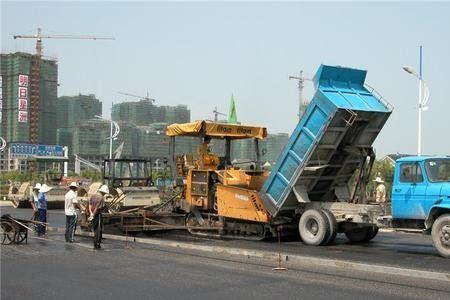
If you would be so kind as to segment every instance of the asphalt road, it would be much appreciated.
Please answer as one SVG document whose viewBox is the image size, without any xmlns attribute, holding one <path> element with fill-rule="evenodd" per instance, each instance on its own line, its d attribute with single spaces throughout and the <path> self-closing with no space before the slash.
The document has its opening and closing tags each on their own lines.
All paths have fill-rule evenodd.
<svg viewBox="0 0 450 300">
<path fill-rule="evenodd" d="M 1 247 L 1 299 L 188 299 L 351 299 L 450 299 L 450 293 L 438 289 L 428 288 L 416 288 L 414 281 L 407 285 L 384 283 L 379 277 L 369 281 L 295 270 L 273 271 L 270 267 L 231 260 L 224 256 L 213 258 L 202 257 L 198 253 L 182 252 L 140 244 L 132 244 L 130 249 L 122 242 L 106 240 L 102 251 L 93 251 L 90 238 L 79 238 L 79 244 L 65 244 L 62 233 L 50 233 L 47 240 L 31 238 L 28 245 L 10 245 Z"/>
<path fill-rule="evenodd" d="M 450 259 L 444 259 L 437 254 L 432 244 L 430 236 L 426 236 L 419 234 L 391 232 L 393 233 L 379 233 L 375 239 L 368 243 L 356 244 L 349 244 L 344 235 L 338 235 L 336 241 L 331 245 L 323 247 L 312 247 L 306 246 L 296 239 L 284 239 L 281 245 L 281 250 L 283 254 L 290 255 L 303 255 L 322 258 L 345 260 L 365 263 L 441 272 L 450 272 Z M 170 232 L 154 233 L 142 236 L 156 237 L 169 240 L 183 241 L 205 245 L 220 246 L 226 246 L 238 248 L 273 251 L 278 251 L 280 245 L 275 241 L 255 241 L 233 240 L 209 239 L 189 235 L 185 232 L 177 231 Z M 63 211 L 50 210 L 48 213 L 48 221 L 52 227 L 64 227 L 65 219 Z M 31 216 L 31 210 L 27 209 L 15 209 L 11 207 L 0 207 L 0 214 L 7 213 L 17 217 L 28 218 Z"/>
</svg>

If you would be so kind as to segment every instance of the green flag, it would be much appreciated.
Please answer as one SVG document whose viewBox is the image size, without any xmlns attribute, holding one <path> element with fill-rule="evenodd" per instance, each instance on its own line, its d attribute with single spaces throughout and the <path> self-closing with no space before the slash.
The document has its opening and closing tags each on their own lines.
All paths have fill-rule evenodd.
<svg viewBox="0 0 450 300">
<path fill-rule="evenodd" d="M 232 94 L 231 98 L 231 102 L 228 117 L 228 123 L 235 124 L 237 123 L 237 117 L 235 103 L 234 99 L 234 95 Z"/>
</svg>

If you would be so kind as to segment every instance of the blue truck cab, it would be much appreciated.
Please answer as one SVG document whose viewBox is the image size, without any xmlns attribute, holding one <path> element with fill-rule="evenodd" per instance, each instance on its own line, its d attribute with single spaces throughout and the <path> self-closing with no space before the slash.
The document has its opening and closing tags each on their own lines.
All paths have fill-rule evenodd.
<svg viewBox="0 0 450 300">
<path fill-rule="evenodd" d="M 392 212 L 393 226 L 396 228 L 409 228 L 424 229 L 424 232 L 432 235 L 433 242 L 439 254 L 445 257 L 450 257 L 450 157 L 411 156 L 399 159 L 396 161 L 391 199 L 392 199 Z"/>
</svg>

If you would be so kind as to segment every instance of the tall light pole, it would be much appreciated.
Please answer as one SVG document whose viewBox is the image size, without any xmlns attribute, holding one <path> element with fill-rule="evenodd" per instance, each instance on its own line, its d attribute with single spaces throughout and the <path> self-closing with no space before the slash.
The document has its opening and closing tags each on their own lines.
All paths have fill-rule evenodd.
<svg viewBox="0 0 450 300">
<path fill-rule="evenodd" d="M 428 87 L 423 79 L 422 66 L 422 44 L 419 47 L 419 74 L 416 73 L 414 69 L 410 66 L 403 66 L 403 70 L 417 78 L 419 81 L 419 86 L 418 90 L 419 94 L 418 101 L 418 136 L 417 155 L 421 157 L 422 151 L 422 112 L 428 109 L 427 105 L 429 100 L 430 93 Z"/>
<path fill-rule="evenodd" d="M 98 115 L 94 116 L 98 119 L 105 120 L 110 122 L 110 136 L 106 139 L 109 139 L 109 159 L 112 159 L 112 155 L 113 153 L 112 149 L 113 147 L 113 140 L 119 135 L 120 131 L 120 127 L 116 121 L 105 119 Z"/>
<path fill-rule="evenodd" d="M 304 82 L 307 80 L 312 81 L 312 79 L 303 77 L 303 70 L 301 70 L 299 76 L 289 76 L 289 80 L 291 80 L 293 79 L 298 81 L 299 97 L 299 110 L 298 112 L 299 120 L 301 119 L 303 115 L 306 110 L 307 103 L 303 96 Z"/>
<path fill-rule="evenodd" d="M 0 137 L 0 151 L 2 151 L 6 149 L 6 144 L 7 146 L 6 140 L 4 138 Z"/>
</svg>

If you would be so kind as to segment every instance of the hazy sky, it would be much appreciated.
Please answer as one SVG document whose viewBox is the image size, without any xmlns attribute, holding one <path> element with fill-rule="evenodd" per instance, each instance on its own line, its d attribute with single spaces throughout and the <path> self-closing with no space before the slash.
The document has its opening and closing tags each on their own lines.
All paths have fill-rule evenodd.
<svg viewBox="0 0 450 300">
<path fill-rule="evenodd" d="M 212 2 L 158 2 L 1 2 L 1 52 L 21 51 L 34 52 L 35 40 L 13 40 L 13 34 L 32 34 L 41 26 L 44 34 L 68 34 L 113 35 L 116 41 L 66 40 L 43 40 L 44 55 L 57 57 L 59 64 L 59 96 L 93 92 L 103 103 L 103 113 L 108 115 L 111 103 L 125 100 L 117 91 L 144 95 L 148 89 L 159 105 L 187 104 L 191 110 L 192 119 L 213 118 L 212 111 L 216 105 L 220 111 L 227 112 L 231 93 L 235 96 L 238 117 L 241 122 L 268 126 L 269 132 L 291 132 L 297 123 L 297 104 L 298 94 L 296 83 L 288 80 L 288 76 L 297 74 L 302 68 L 305 75 L 312 77 L 321 63 L 354 67 L 368 70 L 368 81 L 396 108 L 374 145 L 379 156 L 388 153 L 416 153 L 418 80 L 401 70 L 402 65 L 409 64 L 418 70 L 418 44 L 424 44 L 424 76 L 431 90 L 430 109 L 424 113 L 424 127 L 423 152 L 431 154 L 450 154 L 450 98 L 446 92 L 449 84 L 448 73 L 450 69 L 450 3 L 380 3 L 332 2 L 328 3 Z M 308 82 L 306 91 L 309 98 L 314 91 Z"/>
</svg>

